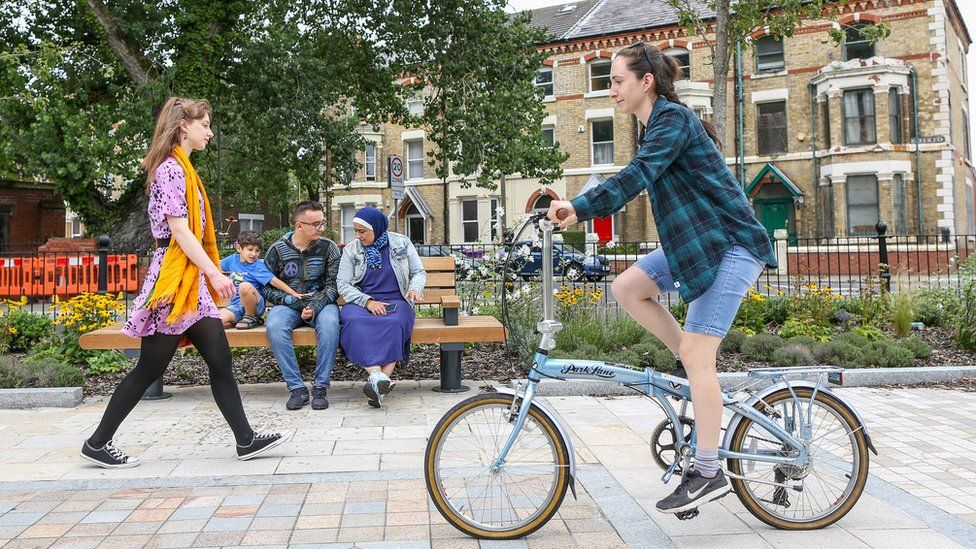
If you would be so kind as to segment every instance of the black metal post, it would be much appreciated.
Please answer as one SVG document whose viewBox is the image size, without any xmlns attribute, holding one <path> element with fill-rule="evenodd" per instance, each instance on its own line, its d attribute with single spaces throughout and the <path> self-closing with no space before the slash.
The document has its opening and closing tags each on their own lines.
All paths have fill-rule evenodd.
<svg viewBox="0 0 976 549">
<path fill-rule="evenodd" d="M 887 248 L 887 238 L 886 234 L 887 226 L 885 222 L 879 221 L 876 225 L 876 229 L 878 234 L 879 248 L 879 267 L 880 289 L 883 294 L 890 290 L 890 269 Z"/>
<path fill-rule="evenodd" d="M 112 241 L 108 235 L 102 235 L 97 239 L 98 269 L 97 294 L 103 294 L 107 293 L 108 252 Z"/>
</svg>

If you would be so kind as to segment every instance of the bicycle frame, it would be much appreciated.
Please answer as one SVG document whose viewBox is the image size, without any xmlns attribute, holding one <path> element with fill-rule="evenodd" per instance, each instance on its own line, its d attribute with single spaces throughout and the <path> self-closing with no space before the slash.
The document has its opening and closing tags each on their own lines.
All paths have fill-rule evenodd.
<svg viewBox="0 0 976 549">
<path fill-rule="evenodd" d="M 690 387 L 687 380 L 648 369 L 641 371 L 604 361 L 564 359 L 550 359 L 547 352 L 555 347 L 555 335 L 563 325 L 553 318 L 552 222 L 543 218 L 538 222 L 543 233 L 543 319 L 536 327 L 542 335 L 532 366 L 528 374 L 528 380 L 512 433 L 490 468 L 494 471 L 502 467 L 524 424 L 538 384 L 543 379 L 609 381 L 633 388 L 659 403 L 673 426 L 681 426 L 679 415 L 669 401 L 669 397 L 677 397 L 684 401 L 691 401 Z M 807 446 L 759 410 L 723 392 L 723 407 L 756 423 L 797 452 L 796 458 L 766 452 L 754 453 L 733 452 L 721 447 L 717 450 L 720 458 L 760 461 L 785 465 L 803 466 L 808 460 Z M 690 440 L 685 440 L 683 429 L 677 427 L 674 431 L 675 448 L 686 448 L 693 454 L 696 443 L 694 430 Z M 805 420 L 802 406 L 797 406 L 800 432 L 810 432 L 810 413 Z M 677 461 L 665 475 L 666 480 L 675 469 Z M 798 397 L 790 387 L 795 402 Z"/>
</svg>

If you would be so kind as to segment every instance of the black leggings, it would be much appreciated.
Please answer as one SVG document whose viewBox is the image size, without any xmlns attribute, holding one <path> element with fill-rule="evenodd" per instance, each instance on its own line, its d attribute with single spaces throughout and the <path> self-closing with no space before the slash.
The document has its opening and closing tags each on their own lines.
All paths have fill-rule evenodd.
<svg viewBox="0 0 976 549">
<path fill-rule="evenodd" d="M 232 367 L 232 356 L 221 319 L 206 317 L 193 324 L 185 333 L 203 358 L 209 369 L 211 389 L 218 407 L 231 428 L 238 444 L 245 445 L 252 441 L 253 433 L 246 416 Z M 152 383 L 163 375 L 178 347 L 182 335 L 154 334 L 141 339 L 141 353 L 136 366 L 123 379 L 111 397 L 100 423 L 88 442 L 97 449 L 113 438 L 118 428 Z"/>
</svg>

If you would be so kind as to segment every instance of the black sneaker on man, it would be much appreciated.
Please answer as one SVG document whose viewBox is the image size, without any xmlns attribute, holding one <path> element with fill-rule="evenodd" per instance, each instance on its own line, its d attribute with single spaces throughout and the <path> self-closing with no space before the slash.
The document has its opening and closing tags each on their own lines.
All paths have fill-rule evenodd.
<svg viewBox="0 0 976 549">
<path fill-rule="evenodd" d="M 329 408 L 329 403 L 327 397 L 327 387 L 321 386 L 313 386 L 312 393 L 311 408 L 314 410 L 323 410 Z"/>
<path fill-rule="evenodd" d="M 285 442 L 288 437 L 280 433 L 265 433 L 255 431 L 251 442 L 247 445 L 236 445 L 239 460 L 244 461 L 249 460 Z"/>
<path fill-rule="evenodd" d="M 691 510 L 707 503 L 718 499 L 728 494 L 731 490 L 723 470 L 719 470 L 714 478 L 703 477 L 698 471 L 692 468 L 672 494 L 659 501 L 656 505 L 657 510 L 663 513 L 678 513 Z"/>
<path fill-rule="evenodd" d="M 94 448 L 87 439 L 83 444 L 81 455 L 83 458 L 103 468 L 131 468 L 139 465 L 139 460 L 126 454 L 121 450 L 114 446 L 114 441 L 110 441 L 100 448 Z"/>
<path fill-rule="evenodd" d="M 306 386 L 291 390 L 291 395 L 286 404 L 286 409 L 291 410 L 297 410 L 302 408 L 309 403 L 309 392 Z"/>
</svg>

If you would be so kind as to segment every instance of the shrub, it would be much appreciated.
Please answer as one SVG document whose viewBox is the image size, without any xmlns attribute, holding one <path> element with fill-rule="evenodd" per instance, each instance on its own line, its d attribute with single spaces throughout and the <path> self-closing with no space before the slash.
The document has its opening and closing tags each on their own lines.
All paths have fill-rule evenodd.
<svg viewBox="0 0 976 549">
<path fill-rule="evenodd" d="M 750 337 L 743 342 L 741 349 L 743 354 L 754 360 L 767 361 L 771 360 L 772 355 L 774 351 L 783 345 L 783 339 L 776 335 L 763 333 Z"/>
<path fill-rule="evenodd" d="M 864 338 L 870 342 L 888 340 L 889 338 L 881 329 L 873 325 L 864 325 L 853 328 L 851 331 L 856 334 Z"/>
<path fill-rule="evenodd" d="M 88 376 L 95 376 L 107 374 L 112 374 L 124 371 L 128 366 L 128 362 L 123 353 L 115 351 L 100 351 L 88 357 L 86 361 L 88 365 L 87 372 Z"/>
<path fill-rule="evenodd" d="M 831 327 L 808 320 L 802 320 L 795 318 L 789 318 L 778 331 L 778 335 L 786 339 L 798 336 L 806 336 L 822 342 L 828 341 L 832 332 Z"/>
<path fill-rule="evenodd" d="M 768 297 L 764 310 L 764 324 L 775 324 L 780 325 L 786 322 L 789 316 L 790 306 L 790 299 L 788 295 L 782 294 Z"/>
<path fill-rule="evenodd" d="M 795 366 L 806 366 L 814 364 L 815 360 L 812 353 L 808 347 L 798 344 L 789 344 L 775 350 L 772 355 L 772 360 L 775 365 L 784 367 Z"/>
<path fill-rule="evenodd" d="M 914 317 L 912 309 L 912 300 L 910 294 L 903 292 L 898 292 L 892 297 L 893 319 L 893 327 L 897 337 L 903 338 L 909 335 Z"/>
<path fill-rule="evenodd" d="M 915 293 L 912 300 L 912 308 L 914 312 L 915 319 L 927 326 L 944 326 L 951 325 L 960 308 L 960 301 L 952 290 L 937 288 L 926 288 Z"/>
<path fill-rule="evenodd" d="M 748 336 L 743 331 L 736 329 L 731 329 L 720 344 L 720 350 L 724 352 L 739 353 L 741 350 L 742 345 Z"/>
<path fill-rule="evenodd" d="M 834 337 L 831 342 L 842 343 L 847 343 L 863 349 L 870 342 L 867 338 L 856 332 L 852 331 L 850 332 L 845 332 Z"/>
<path fill-rule="evenodd" d="M 889 341 L 874 341 L 869 344 L 865 357 L 866 364 L 871 366 L 886 367 L 905 367 L 914 364 L 915 357 L 912 351 L 906 348 L 900 347 Z"/>
<path fill-rule="evenodd" d="M 670 306 L 669 310 L 676 320 L 679 325 L 683 325 L 686 319 L 688 310 L 688 306 L 683 300 L 679 300 L 678 302 Z"/>
<path fill-rule="evenodd" d="M 911 336 L 913 337 L 903 338 L 896 343 L 901 347 L 910 350 L 916 359 L 922 359 L 929 358 L 932 354 L 932 347 L 921 338 L 916 336 Z"/>
<path fill-rule="evenodd" d="M 822 341 L 810 336 L 806 335 L 800 335 L 789 338 L 784 342 L 788 345 L 800 345 L 807 348 L 811 350 L 817 346 Z"/>
<path fill-rule="evenodd" d="M 957 342 L 962 349 L 972 350 L 976 350 L 976 281 L 969 281 L 963 288 L 962 297 L 960 301 L 961 308 L 956 319 L 957 332 L 956 337 Z"/>
<path fill-rule="evenodd" d="M 9 345 L 10 351 L 19 352 L 29 351 L 53 333 L 53 322 L 51 318 L 45 315 L 39 315 L 20 310 L 11 310 L 8 314 L 9 327 L 12 328 L 12 337 Z"/>
<path fill-rule="evenodd" d="M 841 296 L 835 293 L 828 287 L 810 283 L 802 285 L 797 280 L 796 295 L 791 296 L 789 316 L 800 320 L 817 322 L 824 321 L 830 317 L 830 313 L 834 310 L 836 302 Z"/>
<path fill-rule="evenodd" d="M 671 372 L 675 370 L 676 366 L 676 361 L 673 353 L 667 349 L 658 349 L 651 354 L 651 367 L 658 371 Z"/>
<path fill-rule="evenodd" d="M 126 309 L 125 304 L 121 299 L 121 293 L 119 297 L 109 294 L 103 295 L 86 292 L 72 298 L 65 303 L 54 302 L 61 306 L 56 321 L 62 328 L 62 334 L 57 343 L 64 361 L 73 364 L 86 364 L 88 358 L 99 353 L 82 349 L 78 342 L 81 335 L 115 323 L 125 315 Z"/>
<path fill-rule="evenodd" d="M 0 376 L 8 382 L 13 378 L 17 378 L 20 387 L 69 387 L 84 386 L 84 376 L 80 370 L 62 361 L 48 357 L 39 359 L 28 360 L 18 363 L 14 361 L 0 363 Z"/>
<path fill-rule="evenodd" d="M 748 329 L 754 333 L 762 331 L 765 325 L 765 315 L 764 311 L 767 298 L 750 288 L 747 294 L 742 300 L 733 325 L 737 327 Z"/>
<path fill-rule="evenodd" d="M 846 367 L 850 367 L 862 365 L 864 361 L 864 352 L 862 347 L 847 341 L 835 341 L 817 347 L 812 351 L 817 363 L 831 365 Z"/>
</svg>

